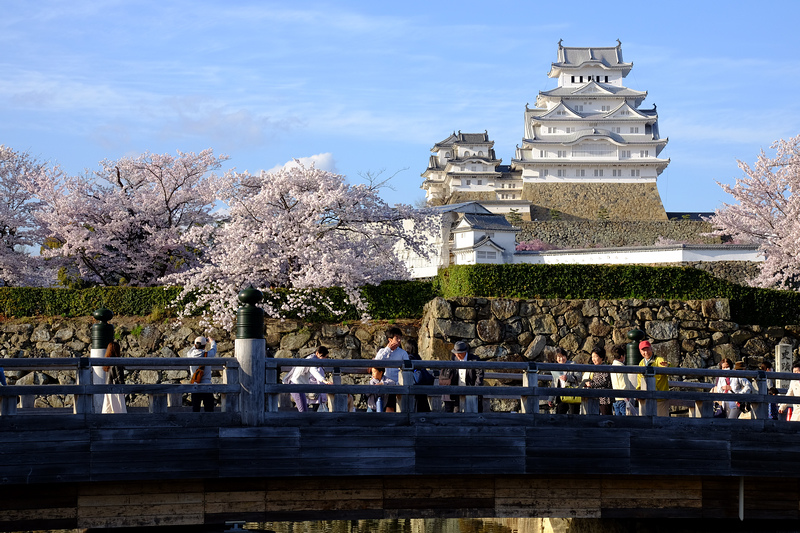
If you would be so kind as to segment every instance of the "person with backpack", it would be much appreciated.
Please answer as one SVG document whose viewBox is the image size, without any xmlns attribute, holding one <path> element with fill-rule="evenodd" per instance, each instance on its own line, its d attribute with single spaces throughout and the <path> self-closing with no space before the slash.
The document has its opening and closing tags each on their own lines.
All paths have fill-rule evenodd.
<svg viewBox="0 0 800 533">
<path fill-rule="evenodd" d="M 187 352 L 186 356 L 193 358 L 212 358 L 216 356 L 217 350 L 216 341 L 210 337 L 199 336 L 194 341 L 193 347 Z M 200 412 L 201 403 L 205 412 L 213 412 L 214 408 L 214 395 L 210 392 L 192 393 L 191 402 L 193 412 Z M 204 365 L 190 366 L 191 379 L 190 384 L 211 385 L 211 368 L 203 364 Z"/>
<path fill-rule="evenodd" d="M 105 414 L 112 413 L 125 413 L 127 412 L 124 394 L 105 394 L 101 412 Z M 120 385 L 125 383 L 124 372 L 124 368 L 120 365 L 111 365 L 102 367 L 106 374 L 106 384 Z M 121 357 L 121 350 L 118 342 L 113 341 L 108 344 L 105 356 L 115 358 Z"/>
</svg>

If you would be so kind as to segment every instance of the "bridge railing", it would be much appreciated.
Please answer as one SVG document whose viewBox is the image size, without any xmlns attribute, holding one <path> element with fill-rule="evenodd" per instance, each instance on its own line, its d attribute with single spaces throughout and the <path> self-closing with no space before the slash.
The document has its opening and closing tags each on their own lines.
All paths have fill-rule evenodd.
<svg viewBox="0 0 800 533">
<path fill-rule="evenodd" d="M 656 414 L 656 399 L 693 405 L 693 414 L 699 417 L 712 417 L 714 402 L 735 401 L 751 403 L 755 418 L 766 418 L 768 403 L 800 404 L 800 396 L 772 396 L 767 393 L 767 379 L 800 380 L 800 374 L 739 370 L 721 370 L 653 367 L 512 362 L 448 361 L 335 360 L 331 359 L 265 359 L 265 415 L 278 411 L 278 397 L 284 393 L 327 393 L 333 395 L 332 410 L 341 412 L 348 411 L 348 396 L 356 394 L 391 394 L 399 396 L 398 412 L 412 412 L 416 395 L 435 397 L 443 395 L 520 398 L 522 413 L 537 413 L 541 402 L 552 396 L 565 395 L 585 398 L 591 409 L 591 401 L 604 397 L 635 398 L 643 402 L 645 414 Z M 73 395 L 73 414 L 88 414 L 94 412 L 93 396 L 105 394 L 144 394 L 150 398 L 149 413 L 167 412 L 167 396 L 198 392 L 211 392 L 222 396 L 222 410 L 231 413 L 240 412 L 240 396 L 246 393 L 240 384 L 240 364 L 235 358 L 215 358 L 210 368 L 222 369 L 223 384 L 195 385 L 179 383 L 106 385 L 93 383 L 93 367 L 119 364 L 127 369 L 185 370 L 198 364 L 197 360 L 182 358 L 55 358 L 3 359 L 0 363 L 6 370 L 75 371 L 75 384 L 21 385 L 0 386 L 0 415 L 16 415 L 18 398 L 31 398 L 37 395 Z M 626 373 L 642 379 L 641 390 L 625 390 L 581 388 L 554 388 L 549 386 L 552 371 Z M 475 387 L 462 386 L 418 385 L 414 383 L 413 370 L 423 368 L 436 372 L 444 369 L 477 368 L 484 370 L 486 378 L 507 382 L 521 380 L 521 385 L 498 384 Z M 754 392 L 749 394 L 727 394 L 696 390 L 711 384 L 692 381 L 670 381 L 673 390 L 659 391 L 655 389 L 656 378 L 659 374 L 678 379 L 685 378 L 705 380 L 721 377 L 744 377 L 754 382 Z M 280 372 L 297 367 L 321 366 L 332 374 L 332 384 L 293 385 L 279 383 Z M 347 374 L 365 374 L 371 365 L 398 369 L 400 378 L 398 385 L 343 384 L 342 377 Z M 461 411 L 469 409 L 465 401 Z M 693 390 L 674 390 L 687 387 Z"/>
<path fill-rule="evenodd" d="M 685 405 L 693 404 L 692 415 L 699 417 L 713 417 L 713 402 L 735 401 L 751 404 L 754 418 L 767 418 L 769 404 L 783 403 L 792 404 L 800 403 L 800 397 L 768 395 L 767 380 L 800 380 L 800 374 L 757 371 L 753 370 L 725 370 L 670 367 L 565 364 L 549 363 L 414 360 L 410 361 L 373 360 L 285 359 L 267 359 L 266 411 L 277 411 L 280 393 L 326 393 L 334 396 L 333 411 L 346 411 L 348 404 L 346 396 L 356 394 L 395 394 L 400 398 L 399 412 L 412 411 L 415 395 L 439 396 L 444 395 L 520 398 L 522 413 L 538 413 L 540 402 L 552 396 L 574 396 L 594 400 L 604 397 L 634 398 L 643 403 L 643 414 L 656 415 L 657 401 L 665 401 Z M 506 380 L 521 379 L 522 385 L 483 386 L 477 387 L 462 386 L 416 385 L 413 379 L 413 371 L 419 368 L 435 370 L 467 368 L 482 369 L 487 377 Z M 630 374 L 641 385 L 639 390 L 627 390 L 584 388 L 557 388 L 546 386 L 552 378 L 550 372 L 592 373 L 597 372 Z M 719 377 L 745 378 L 751 381 L 754 392 L 747 394 L 708 392 L 712 384 L 695 381 L 670 381 L 671 390 L 663 391 L 656 390 L 656 377 L 661 375 L 671 378 L 709 379 L 715 381 Z M 341 375 L 349 373 L 365 373 L 370 366 L 400 369 L 398 385 L 350 385 L 341 383 Z M 332 384 L 281 384 L 278 379 L 280 371 L 297 367 L 322 367 L 333 374 Z M 468 407 L 462 400 L 461 411 Z M 678 388 L 693 390 L 674 390 Z"/>
<path fill-rule="evenodd" d="M 204 364 L 209 369 L 222 370 L 223 384 L 191 384 L 177 383 L 146 384 L 140 383 L 112 384 L 95 384 L 93 368 L 105 366 L 121 366 L 128 370 L 187 370 L 191 366 L 200 366 L 201 360 L 194 358 L 163 358 L 159 357 L 127 358 L 82 357 L 78 358 L 45 358 L 1 359 L 0 364 L 7 372 L 16 370 L 35 371 L 73 371 L 75 376 L 75 384 L 8 385 L 0 387 L 0 415 L 7 416 L 16 414 L 19 398 L 23 398 L 23 405 L 28 404 L 32 407 L 32 402 L 25 401 L 36 396 L 59 395 L 73 396 L 73 414 L 90 414 L 96 411 L 93 396 L 107 394 L 142 394 L 149 397 L 149 413 L 167 413 L 168 395 L 179 395 L 195 392 L 208 392 L 221 394 L 223 411 L 233 413 L 238 412 L 241 389 L 239 382 L 239 362 L 234 358 L 212 358 L 213 364 Z"/>
</svg>

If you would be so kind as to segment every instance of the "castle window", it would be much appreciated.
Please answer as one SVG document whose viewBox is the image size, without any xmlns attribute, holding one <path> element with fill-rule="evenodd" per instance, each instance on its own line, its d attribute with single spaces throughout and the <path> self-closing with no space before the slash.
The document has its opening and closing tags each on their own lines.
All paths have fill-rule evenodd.
<svg viewBox="0 0 800 533">
<path fill-rule="evenodd" d="M 549 171 L 548 169 L 544 169 L 543 172 L 543 176 L 545 176 L 545 177 L 549 175 Z"/>
<path fill-rule="evenodd" d="M 594 176 L 597 177 L 602 177 L 603 175 L 603 170 L 601 169 L 595 169 L 594 172 Z"/>
<path fill-rule="evenodd" d="M 630 127 L 630 133 L 639 133 L 639 127 Z"/>
<path fill-rule="evenodd" d="M 512 199 L 516 199 L 516 195 L 514 195 L 516 194 L 512 195 Z"/>
<path fill-rule="evenodd" d="M 583 112 L 584 108 L 584 106 L 582 105 L 576 105 L 576 110 L 579 112 Z"/>
<path fill-rule="evenodd" d="M 451 151 L 450 153 L 449 151 L 445 153 L 445 158 L 450 158 L 451 156 Z"/>
<path fill-rule="evenodd" d="M 613 169 L 612 172 L 612 176 L 617 177 L 621 177 L 622 175 L 622 170 L 620 169 Z"/>
<path fill-rule="evenodd" d="M 544 150 L 539 150 L 539 157 L 542 158 L 546 157 L 546 151 Z"/>
<path fill-rule="evenodd" d="M 560 158 L 566 158 L 567 156 L 567 151 L 565 150 L 561 150 L 557 151 L 557 157 Z"/>
<path fill-rule="evenodd" d="M 478 154 L 478 156 L 482 156 L 484 155 L 482 151 L 479 151 Z"/>
<path fill-rule="evenodd" d="M 575 81 L 575 76 L 573 76 L 575 75 L 571 76 L 571 82 L 574 83 Z"/>
<path fill-rule="evenodd" d="M 477 180 L 477 185 L 482 185 L 482 180 L 480 179 Z"/>
<path fill-rule="evenodd" d="M 621 133 L 621 127 L 612 127 L 612 132 L 617 133 Z"/>
<path fill-rule="evenodd" d="M 608 76 L 605 76 L 605 83 L 608 83 L 609 79 L 608 80 Z"/>
<path fill-rule="evenodd" d="M 466 185 L 469 186 L 471 185 L 471 180 L 467 179 L 466 181 Z"/>
<path fill-rule="evenodd" d="M 583 83 L 583 76 L 579 76 L 579 82 L 582 83 Z"/>
<path fill-rule="evenodd" d="M 565 129 L 565 133 L 574 133 L 575 131 L 575 127 L 566 127 Z"/>
<path fill-rule="evenodd" d="M 565 110 L 563 109 L 559 109 L 556 113 L 556 115 L 563 116 L 565 116 L 567 114 Z"/>
<path fill-rule="evenodd" d="M 608 105 L 605 105 L 601 106 L 601 111 L 610 111 L 610 106 Z"/>
<path fill-rule="evenodd" d="M 649 150 L 641 150 L 640 153 L 640 157 L 642 158 L 649 157 Z"/>
<path fill-rule="evenodd" d="M 620 153 L 619 151 L 620 158 L 630 158 L 631 156 L 631 151 L 629 150 L 620 150 Z"/>
<path fill-rule="evenodd" d="M 496 259 L 496 255 L 497 253 L 493 251 L 477 251 L 477 259 L 494 260 Z"/>
<path fill-rule="evenodd" d="M 585 170 L 583 169 L 576 169 L 575 174 L 576 177 L 584 177 L 585 175 Z"/>
<path fill-rule="evenodd" d="M 640 170 L 636 169 L 631 169 L 630 173 L 631 177 L 636 177 L 640 176 Z"/>
<path fill-rule="evenodd" d="M 553 127 L 548 127 L 547 129 L 547 133 L 551 134 L 553 133 L 557 133 L 557 128 Z"/>
<path fill-rule="evenodd" d="M 469 151 L 465 151 L 464 155 L 465 157 L 469 157 L 470 156 L 470 152 Z"/>
<path fill-rule="evenodd" d="M 557 172 L 557 177 L 566 177 L 566 170 L 560 169 L 558 169 Z"/>
</svg>

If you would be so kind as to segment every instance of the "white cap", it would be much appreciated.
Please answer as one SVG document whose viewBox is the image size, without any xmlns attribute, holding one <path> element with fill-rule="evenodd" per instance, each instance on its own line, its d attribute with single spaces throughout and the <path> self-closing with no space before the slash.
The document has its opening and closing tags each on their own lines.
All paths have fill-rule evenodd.
<svg viewBox="0 0 800 533">
<path fill-rule="evenodd" d="M 207 339 L 201 335 L 194 340 L 194 344 L 199 344 L 204 345 L 207 343 Z"/>
</svg>

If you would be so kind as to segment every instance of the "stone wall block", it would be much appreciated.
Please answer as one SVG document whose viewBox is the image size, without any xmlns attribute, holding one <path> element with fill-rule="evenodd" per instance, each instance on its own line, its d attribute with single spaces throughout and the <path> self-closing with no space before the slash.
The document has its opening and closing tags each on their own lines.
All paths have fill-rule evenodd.
<svg viewBox="0 0 800 533">
<path fill-rule="evenodd" d="M 51 337 L 50 330 L 45 326 L 43 325 L 36 328 L 31 335 L 30 340 L 35 343 L 50 341 Z"/>
<path fill-rule="evenodd" d="M 645 324 L 645 331 L 648 337 L 657 340 L 669 340 L 678 338 L 678 328 L 676 323 L 663 321 L 650 321 Z"/>
<path fill-rule="evenodd" d="M 712 353 L 714 357 L 715 364 L 718 364 L 721 358 L 728 358 L 734 361 L 738 360 L 739 356 L 739 350 L 735 345 L 731 344 L 721 344 L 712 348 Z"/>
<path fill-rule="evenodd" d="M 774 345 L 770 346 L 763 338 L 752 338 L 745 343 L 741 350 L 741 354 L 752 356 L 762 356 L 774 353 Z"/>
<path fill-rule="evenodd" d="M 600 316 L 600 307 L 598 301 L 589 299 L 591 300 L 584 300 L 581 309 L 581 314 L 585 317 L 595 317 Z"/>
<path fill-rule="evenodd" d="M 503 324 L 498 320 L 492 319 L 490 320 L 482 320 L 477 322 L 476 330 L 478 337 L 483 341 L 489 343 L 499 343 L 503 338 Z"/>
<path fill-rule="evenodd" d="M 583 315 L 579 310 L 571 309 L 565 312 L 564 317 L 566 323 L 570 328 L 574 328 L 578 326 L 583 324 Z"/>
<path fill-rule="evenodd" d="M 517 300 L 503 299 L 497 299 L 491 301 L 491 310 L 493 315 L 499 320 L 506 320 L 518 314 L 519 308 L 519 303 Z"/>
<path fill-rule="evenodd" d="M 551 335 L 556 333 L 558 328 L 557 328 L 555 320 L 552 315 L 539 315 L 537 316 L 532 316 L 529 320 L 531 328 L 531 332 L 534 334 L 544 334 Z"/>
<path fill-rule="evenodd" d="M 475 321 L 477 317 L 477 310 L 473 307 L 456 307 L 454 311 L 454 315 L 456 319 L 467 321 Z"/>
<path fill-rule="evenodd" d="M 302 331 L 295 334 L 290 334 L 285 336 L 281 339 L 280 346 L 282 350 L 288 350 L 292 351 L 297 350 L 306 344 L 311 337 L 311 332 L 306 330 L 307 331 Z"/>
<path fill-rule="evenodd" d="M 612 329 L 610 325 L 596 317 L 591 319 L 588 329 L 589 334 L 596 337 L 604 337 L 608 336 Z"/>
<path fill-rule="evenodd" d="M 674 368 L 680 365 L 680 350 L 679 341 L 674 340 L 663 342 L 653 344 L 653 351 L 655 356 L 665 358 Z"/>
<path fill-rule="evenodd" d="M 427 304 L 426 305 L 426 314 L 430 313 L 435 318 L 442 318 L 446 319 L 451 318 L 451 304 L 445 299 L 440 297 L 436 297 Z"/>
<path fill-rule="evenodd" d="M 56 331 L 54 337 L 57 341 L 64 342 L 68 341 L 72 339 L 74 335 L 74 329 L 66 327 L 67 328 L 61 328 Z"/>
<path fill-rule="evenodd" d="M 720 320 L 727 321 L 731 319 L 729 299 L 715 299 L 713 300 L 704 300 L 702 303 L 702 313 L 705 318 L 713 320 Z"/>
<path fill-rule="evenodd" d="M 441 319 L 436 319 L 434 332 L 436 336 L 441 336 L 445 338 L 455 337 L 461 339 L 470 339 L 476 337 L 476 325 L 474 324 L 458 321 L 445 320 Z"/>
<path fill-rule="evenodd" d="M 542 361 L 542 357 L 544 354 L 544 350 L 547 344 L 547 337 L 543 335 L 537 335 L 529 345 L 525 351 L 524 355 L 528 360 L 537 361 Z"/>
</svg>

